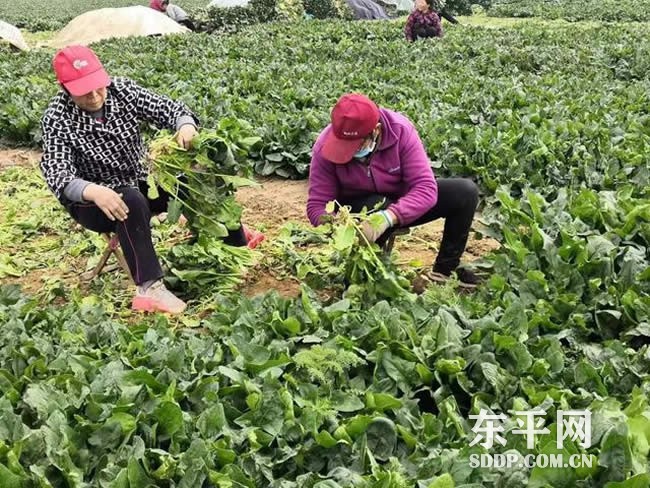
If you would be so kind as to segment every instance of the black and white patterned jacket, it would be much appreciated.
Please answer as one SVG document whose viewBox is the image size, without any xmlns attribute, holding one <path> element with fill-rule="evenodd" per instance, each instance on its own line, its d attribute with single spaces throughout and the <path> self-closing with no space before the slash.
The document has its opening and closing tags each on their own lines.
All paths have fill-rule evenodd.
<svg viewBox="0 0 650 488">
<path fill-rule="evenodd" d="M 185 104 L 154 93 L 125 78 L 112 78 L 104 106 L 104 122 L 100 121 L 78 107 L 66 93 L 62 91 L 52 99 L 41 121 L 43 136 L 43 154 L 40 167 L 49 188 L 65 207 L 72 202 L 64 195 L 64 188 L 73 180 L 80 179 L 112 188 L 127 186 L 137 187 L 139 180 L 146 179 L 148 172 L 144 164 L 145 149 L 140 132 L 140 123 L 146 121 L 161 129 L 177 130 L 179 121 L 189 121 L 198 126 L 198 119 Z"/>
</svg>

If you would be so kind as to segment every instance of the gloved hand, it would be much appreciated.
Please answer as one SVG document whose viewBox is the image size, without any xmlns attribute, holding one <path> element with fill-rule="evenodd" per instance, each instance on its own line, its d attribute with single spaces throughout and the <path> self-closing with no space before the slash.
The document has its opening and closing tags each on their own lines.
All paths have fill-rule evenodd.
<svg viewBox="0 0 650 488">
<path fill-rule="evenodd" d="M 390 228 L 396 223 L 397 219 L 395 215 L 390 210 L 383 210 L 372 215 L 370 220 L 364 221 L 361 225 L 361 230 L 363 234 L 370 243 L 374 243 Z"/>
</svg>

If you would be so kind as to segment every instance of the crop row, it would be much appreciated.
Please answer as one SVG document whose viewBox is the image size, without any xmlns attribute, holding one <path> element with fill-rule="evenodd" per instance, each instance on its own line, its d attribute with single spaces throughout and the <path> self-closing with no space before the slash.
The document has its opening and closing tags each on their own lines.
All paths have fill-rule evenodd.
<svg viewBox="0 0 650 488">
<path fill-rule="evenodd" d="M 546 1 L 532 0 L 503 0 L 495 2 L 489 10 L 490 15 L 505 17 L 536 17 L 548 19 L 563 19 L 572 21 L 639 22 L 650 22 L 650 0 L 563 0 Z"/>
</svg>

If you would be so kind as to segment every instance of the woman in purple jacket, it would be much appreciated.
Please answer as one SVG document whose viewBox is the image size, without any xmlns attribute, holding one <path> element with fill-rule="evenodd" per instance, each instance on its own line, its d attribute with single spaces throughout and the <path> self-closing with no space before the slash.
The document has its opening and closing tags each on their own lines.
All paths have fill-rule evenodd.
<svg viewBox="0 0 650 488">
<path fill-rule="evenodd" d="M 382 246 L 396 228 L 416 226 L 441 218 L 445 218 L 444 234 L 431 276 L 438 281 L 446 280 L 455 270 L 461 283 L 467 286 L 475 286 L 479 280 L 472 271 L 458 267 L 467 242 L 473 218 L 478 202 L 478 187 L 468 178 L 436 179 L 417 130 L 406 116 L 378 106 L 362 94 L 347 94 L 340 98 L 331 113 L 331 123 L 320 134 L 313 148 L 309 179 L 309 190 L 307 212 L 310 222 L 315 226 L 320 225 L 327 215 L 326 204 L 335 200 L 342 205 L 350 206 L 353 212 L 359 212 L 365 207 L 370 210 L 382 201 L 383 225 L 377 229 L 365 222 L 362 229 L 368 240 Z"/>
</svg>

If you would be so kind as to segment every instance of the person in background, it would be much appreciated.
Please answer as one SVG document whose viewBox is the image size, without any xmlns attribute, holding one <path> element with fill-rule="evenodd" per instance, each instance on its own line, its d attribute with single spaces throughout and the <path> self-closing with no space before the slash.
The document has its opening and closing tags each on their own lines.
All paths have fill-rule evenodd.
<svg viewBox="0 0 650 488">
<path fill-rule="evenodd" d="M 150 0 L 150 8 L 164 13 L 173 20 L 182 25 L 183 25 L 193 31 L 197 29 L 186 12 L 179 6 L 174 4 L 170 4 L 168 0 Z"/>
<path fill-rule="evenodd" d="M 478 201 L 478 188 L 472 180 L 461 178 L 436 178 L 416 128 L 405 115 L 379 107 L 365 95 L 352 93 L 341 96 L 331 112 L 331 123 L 320 133 L 313 147 L 309 178 L 307 214 L 312 225 L 317 226 L 329 219 L 326 207 L 329 201 L 335 201 L 356 213 L 365 208 L 370 210 L 380 205 L 379 213 L 383 216 L 381 227 L 376 228 L 367 221 L 362 222 L 362 231 L 368 241 L 382 246 L 396 229 L 421 225 L 439 218 L 445 219 L 442 241 L 432 271 L 427 276 L 435 281 L 446 281 L 455 271 L 462 286 L 473 289 L 480 279 L 470 270 L 459 266 L 461 257 L 465 250 Z"/>
<path fill-rule="evenodd" d="M 412 42 L 420 38 L 443 37 L 443 31 L 439 13 L 435 10 L 433 5 L 436 0 L 415 0 L 415 10 L 408 17 L 405 27 L 405 34 L 407 41 Z"/>
</svg>

